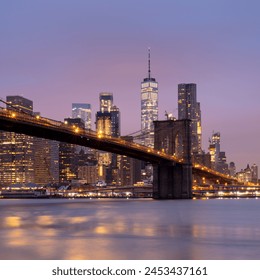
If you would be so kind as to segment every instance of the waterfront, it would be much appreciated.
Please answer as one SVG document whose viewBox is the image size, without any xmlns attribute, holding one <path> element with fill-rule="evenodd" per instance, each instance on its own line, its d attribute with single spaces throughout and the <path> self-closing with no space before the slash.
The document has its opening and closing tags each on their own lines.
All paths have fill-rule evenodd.
<svg viewBox="0 0 260 280">
<path fill-rule="evenodd" d="M 45 200 L 12 199 L 0 201 L 0 240 L 1 244 L 0 259 L 131 259 L 260 259 L 260 200 L 255 199 L 191 200 L 166 200 L 160 201 L 149 199 L 54 199 Z"/>
</svg>

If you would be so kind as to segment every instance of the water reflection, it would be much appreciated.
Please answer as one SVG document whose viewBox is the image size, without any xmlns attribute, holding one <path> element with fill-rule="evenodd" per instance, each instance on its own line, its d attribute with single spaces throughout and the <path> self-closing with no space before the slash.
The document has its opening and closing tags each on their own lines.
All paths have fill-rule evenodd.
<svg viewBox="0 0 260 280">
<path fill-rule="evenodd" d="M 36 223 L 40 225 L 41 226 L 49 226 L 53 224 L 54 224 L 54 217 L 53 217 L 49 215 L 44 215 L 46 216 L 40 216 L 36 217 Z"/>
<path fill-rule="evenodd" d="M 7 244 L 11 247 L 18 247 L 27 246 L 29 244 L 29 240 L 27 236 L 25 231 L 20 229 L 15 229 L 11 231 L 10 231 L 8 235 Z"/>
<path fill-rule="evenodd" d="M 7 217 L 3 220 L 5 220 L 5 225 L 8 227 L 19 227 L 21 225 L 21 221 L 20 217 L 16 216 L 9 216 L 11 217 Z"/>
<path fill-rule="evenodd" d="M 260 259 L 260 254 L 258 248 L 260 241 L 260 221 L 257 214 L 260 209 L 260 202 L 255 200 L 226 201 L 222 200 L 196 201 L 168 201 L 134 200 L 49 200 L 38 202 L 34 200 L 0 201 L 0 240 L 1 244 L 0 259 Z"/>
</svg>

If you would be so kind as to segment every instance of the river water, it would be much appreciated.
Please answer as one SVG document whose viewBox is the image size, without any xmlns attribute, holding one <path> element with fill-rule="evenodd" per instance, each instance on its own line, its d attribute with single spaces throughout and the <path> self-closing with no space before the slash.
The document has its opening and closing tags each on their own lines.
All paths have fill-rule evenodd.
<svg viewBox="0 0 260 280">
<path fill-rule="evenodd" d="M 0 200 L 0 259 L 34 259 L 38 260 L 53 259 L 103 259 L 137 260 L 142 259 L 160 259 L 199 260 L 204 259 L 215 260 L 240 259 L 260 259 L 260 200 L 255 199 L 225 200 L 167 200 L 163 201 L 148 199 L 76 199 L 72 200 L 62 199 L 16 199 L 12 200 Z"/>
</svg>

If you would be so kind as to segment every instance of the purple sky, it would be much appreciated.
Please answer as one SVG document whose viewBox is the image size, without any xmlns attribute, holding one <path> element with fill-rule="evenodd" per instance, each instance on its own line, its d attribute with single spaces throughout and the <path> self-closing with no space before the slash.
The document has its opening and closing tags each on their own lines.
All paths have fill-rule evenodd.
<svg viewBox="0 0 260 280">
<path fill-rule="evenodd" d="M 91 1 L 83 0 L 0 0 L 0 98 L 9 95 L 21 95 L 34 101 L 34 111 L 40 111 L 43 116 L 60 120 L 71 115 L 71 104 L 79 102 L 92 104 L 93 120 L 98 109 L 98 96 L 101 91 L 113 92 L 115 105 L 120 108 L 122 134 L 127 134 L 140 129 L 140 83 L 147 75 L 147 48 L 151 46 L 151 59 L 152 75 L 159 83 L 159 109 L 160 119 L 164 119 L 164 111 L 173 112 L 177 117 L 177 83 L 197 83 L 197 97 L 202 109 L 203 149 L 207 150 L 208 140 L 213 130 L 221 132 L 221 150 L 226 151 L 228 162 L 235 161 L 238 169 L 244 168 L 247 163 L 260 165 L 260 131 L 258 127 L 260 98 L 260 19 L 259 15 L 260 5 L 259 0 L 156 0 L 95 0 Z"/>
</svg>

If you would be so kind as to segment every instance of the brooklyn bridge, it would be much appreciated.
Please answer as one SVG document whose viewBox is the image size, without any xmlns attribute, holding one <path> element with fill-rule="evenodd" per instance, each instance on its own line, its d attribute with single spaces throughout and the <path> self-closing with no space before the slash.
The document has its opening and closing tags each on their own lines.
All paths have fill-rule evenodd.
<svg viewBox="0 0 260 280">
<path fill-rule="evenodd" d="M 134 142 L 130 142 L 120 138 L 111 137 L 95 131 L 80 128 L 74 125 L 69 125 L 65 122 L 57 121 L 37 115 L 36 116 L 13 110 L 2 108 L 0 110 L 0 130 L 9 131 L 68 143 L 131 157 L 147 162 L 153 165 L 154 172 L 153 191 L 153 197 L 157 199 L 185 199 L 192 198 L 192 182 L 194 176 L 205 178 L 219 184 L 232 184 L 237 183 L 236 179 L 230 176 L 218 172 L 200 164 L 192 161 L 191 151 L 190 120 L 176 120 L 154 121 L 154 139 L 155 141 L 154 148 L 147 147 Z M 176 141 L 176 137 L 181 135 L 182 142 L 182 152 L 177 154 Z"/>
</svg>

